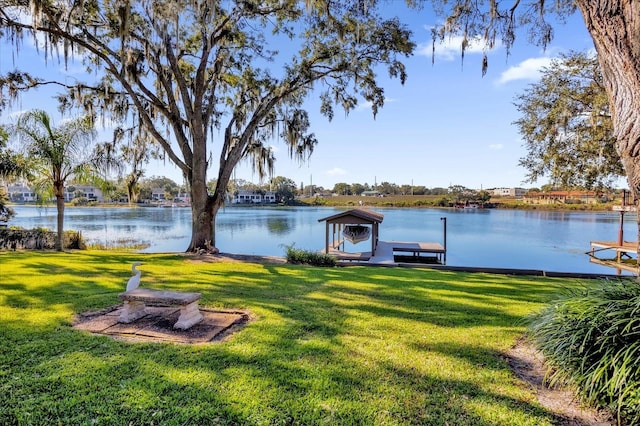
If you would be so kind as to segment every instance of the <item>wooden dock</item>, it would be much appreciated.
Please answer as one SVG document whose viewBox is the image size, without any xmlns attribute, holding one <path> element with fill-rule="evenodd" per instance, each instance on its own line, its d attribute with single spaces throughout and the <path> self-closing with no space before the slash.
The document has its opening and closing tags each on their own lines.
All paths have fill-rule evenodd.
<svg viewBox="0 0 640 426">
<path fill-rule="evenodd" d="M 638 243 L 625 241 L 621 243 L 610 241 L 591 241 L 590 245 L 591 247 L 590 251 L 586 253 L 590 256 L 590 261 L 601 265 L 636 273 L 638 272 L 637 261 L 637 257 Z M 599 256 L 605 253 L 610 253 L 613 252 L 613 257 L 605 258 Z"/>
<path fill-rule="evenodd" d="M 331 247 L 328 254 L 334 257 L 339 261 L 360 262 L 368 262 L 371 257 L 371 252 L 346 252 L 336 249 L 338 248 Z"/>
<path fill-rule="evenodd" d="M 340 251 L 333 248 L 328 253 L 334 256 L 340 261 L 359 262 L 372 265 L 396 265 L 400 263 L 446 264 L 446 250 L 442 244 L 431 242 L 414 242 L 392 241 L 378 241 L 375 253 L 372 257 L 371 252 L 363 252 L 349 253 Z M 396 256 L 402 260 L 397 261 Z"/>
</svg>

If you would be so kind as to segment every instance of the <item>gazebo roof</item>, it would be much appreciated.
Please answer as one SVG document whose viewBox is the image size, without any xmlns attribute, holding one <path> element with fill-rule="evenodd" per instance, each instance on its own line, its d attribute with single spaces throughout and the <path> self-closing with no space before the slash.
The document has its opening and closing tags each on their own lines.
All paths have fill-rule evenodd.
<svg viewBox="0 0 640 426">
<path fill-rule="evenodd" d="M 364 209 L 354 209 L 346 211 L 327 217 L 317 220 L 320 222 L 325 221 L 329 222 L 354 223 L 350 221 L 354 221 L 357 223 L 369 223 L 371 224 L 376 223 L 378 224 L 382 222 L 384 216 L 381 214 L 370 210 Z"/>
</svg>

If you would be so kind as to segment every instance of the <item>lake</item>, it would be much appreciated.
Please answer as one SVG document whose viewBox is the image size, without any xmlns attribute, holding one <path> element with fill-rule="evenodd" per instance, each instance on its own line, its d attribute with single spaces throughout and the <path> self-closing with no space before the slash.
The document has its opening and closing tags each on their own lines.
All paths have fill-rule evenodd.
<svg viewBox="0 0 640 426">
<path fill-rule="evenodd" d="M 447 265 L 534 269 L 561 272 L 615 273 L 614 269 L 591 263 L 587 254 L 592 240 L 613 241 L 617 239 L 620 216 L 617 212 L 574 212 L 485 209 L 432 209 L 376 208 L 385 217 L 380 227 L 380 240 L 443 242 L 443 216 L 447 219 Z M 217 221 L 217 248 L 226 253 L 285 256 L 285 245 L 295 244 L 297 248 L 317 251 L 324 248 L 325 224 L 317 221 L 337 213 L 344 209 L 320 207 L 227 207 L 220 210 Z M 150 246 L 143 252 L 183 252 L 189 244 L 191 229 L 191 211 L 187 208 L 129 208 L 67 207 L 65 211 L 65 228 L 81 231 L 86 241 L 107 244 L 129 239 L 146 242 Z M 43 227 L 56 230 L 56 211 L 54 207 L 14 206 L 17 215 L 8 224 L 26 228 Z M 636 241 L 636 214 L 626 214 L 624 224 L 625 240 Z M 347 246 L 348 251 L 369 251 L 370 242 L 363 242 L 356 246 Z"/>
</svg>

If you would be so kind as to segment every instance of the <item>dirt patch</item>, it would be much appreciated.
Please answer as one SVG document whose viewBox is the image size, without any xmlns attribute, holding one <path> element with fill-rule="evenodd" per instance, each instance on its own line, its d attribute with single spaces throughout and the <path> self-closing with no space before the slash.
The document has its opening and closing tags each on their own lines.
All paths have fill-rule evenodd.
<svg viewBox="0 0 640 426">
<path fill-rule="evenodd" d="M 252 318 L 248 311 L 233 310 L 216 310 L 204 308 L 199 309 L 204 317 L 202 321 L 187 330 L 177 330 L 173 327 L 180 313 L 179 308 L 171 307 L 146 307 L 147 315 L 129 324 L 123 324 L 118 322 L 122 307 L 118 305 L 100 311 L 84 313 L 76 316 L 73 326 L 76 329 L 109 336 L 121 340 L 136 342 L 168 342 L 188 344 L 209 343 L 223 340 L 228 336 L 241 329 Z"/>
<path fill-rule="evenodd" d="M 276 263 L 281 264 L 286 263 L 286 258 L 282 257 L 272 256 L 248 255 L 224 253 L 213 254 L 207 253 L 198 254 L 192 253 L 183 253 L 183 255 L 193 262 L 206 262 L 210 263 L 217 262 L 238 262 L 261 263 Z"/>
<path fill-rule="evenodd" d="M 507 354 L 507 361 L 517 377 L 526 382 L 535 392 L 538 402 L 546 409 L 557 416 L 557 425 L 566 426 L 608 426 L 617 424 L 613 416 L 608 412 L 582 406 L 580 402 L 572 391 L 568 389 L 548 387 L 545 382 L 546 369 L 543 355 L 530 343 L 524 339 L 520 339 Z"/>
</svg>

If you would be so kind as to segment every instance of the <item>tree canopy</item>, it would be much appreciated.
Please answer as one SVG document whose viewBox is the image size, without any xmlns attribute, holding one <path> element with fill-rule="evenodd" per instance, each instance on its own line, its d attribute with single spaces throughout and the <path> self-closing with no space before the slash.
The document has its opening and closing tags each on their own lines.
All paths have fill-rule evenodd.
<svg viewBox="0 0 640 426">
<path fill-rule="evenodd" d="M 308 114 L 302 107 L 304 99 L 313 90 L 320 90 L 321 112 L 330 119 L 336 106 L 348 112 L 361 100 L 370 102 L 374 115 L 384 103 L 384 90 L 376 83 L 380 65 L 386 66 L 389 75 L 404 81 L 406 74 L 401 58 L 411 54 L 414 48 L 409 31 L 396 19 L 384 19 L 362 2 L 300 2 L 293 0 L 244 1 L 143 1 L 133 3 L 117 1 L 77 2 L 3 1 L 0 16 L 0 33 L 18 47 L 25 33 L 31 35 L 44 54 L 59 53 L 67 60 L 71 55 L 83 54 L 83 63 L 96 79 L 71 85 L 61 81 L 53 82 L 69 90 L 58 98 L 64 110 L 79 106 L 93 114 L 104 114 L 117 121 L 129 119 L 151 138 L 182 171 L 191 188 L 193 220 L 191 250 L 198 250 L 214 244 L 215 215 L 224 200 L 227 185 L 235 165 L 243 159 L 250 161 L 259 175 L 269 174 L 275 157 L 267 142 L 277 137 L 285 142 L 292 157 L 305 160 L 318 142 L 310 129 Z M 50 82 L 21 70 L 16 70 L 0 78 L 3 104 L 23 90 Z M 213 194 L 207 194 L 207 171 L 218 156 L 217 186 Z"/>
<path fill-rule="evenodd" d="M 579 52 L 570 52 L 552 61 L 550 66 L 543 68 L 540 80 L 530 86 L 518 96 L 515 104 L 522 116 L 515 123 L 524 139 L 528 154 L 520 160 L 520 164 L 528 170 L 528 178 L 531 183 L 544 176 L 548 176 L 553 184 L 560 187 L 583 187 L 589 189 L 610 187 L 613 181 L 625 174 L 616 148 L 616 140 L 613 135 L 613 124 L 607 95 L 603 83 L 599 65 L 595 56 Z"/>
</svg>

